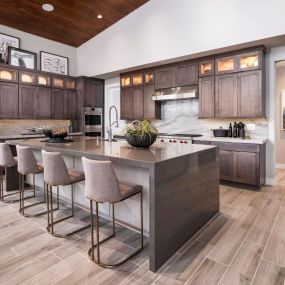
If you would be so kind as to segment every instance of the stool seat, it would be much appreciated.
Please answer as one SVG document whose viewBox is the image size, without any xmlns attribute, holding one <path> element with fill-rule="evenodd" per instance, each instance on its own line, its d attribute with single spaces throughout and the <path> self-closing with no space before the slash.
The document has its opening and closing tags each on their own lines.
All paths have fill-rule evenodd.
<svg viewBox="0 0 285 285">
<path fill-rule="evenodd" d="M 68 174 L 70 178 L 70 184 L 73 184 L 78 182 L 83 181 L 85 180 L 85 176 L 83 172 L 76 170 L 72 168 L 68 168 Z"/>
<path fill-rule="evenodd" d="M 141 192 L 143 189 L 144 188 L 140 185 L 135 184 L 130 182 L 123 181 L 119 181 L 119 190 L 121 194 L 121 201 L 130 197 Z"/>
</svg>

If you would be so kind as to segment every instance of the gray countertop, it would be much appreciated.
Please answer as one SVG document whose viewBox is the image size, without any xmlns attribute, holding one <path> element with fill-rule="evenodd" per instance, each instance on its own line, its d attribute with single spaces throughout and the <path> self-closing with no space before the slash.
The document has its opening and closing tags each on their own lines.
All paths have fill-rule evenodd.
<svg viewBox="0 0 285 285">
<path fill-rule="evenodd" d="M 214 146 L 189 144 L 168 144 L 156 142 L 148 149 L 136 149 L 132 147 L 125 141 L 114 142 L 102 141 L 92 137 L 78 136 L 71 138 L 75 141 L 64 143 L 47 143 L 38 138 L 36 139 L 25 139 L 8 141 L 9 144 L 14 145 L 18 144 L 31 147 L 33 149 L 44 149 L 48 151 L 57 151 L 67 155 L 80 156 L 78 157 L 84 156 L 95 159 L 109 159 L 122 161 L 124 160 L 133 165 L 144 167 L 148 167 L 156 163 L 182 156 L 184 156 L 214 148 Z"/>
<path fill-rule="evenodd" d="M 240 138 L 222 137 L 217 137 L 203 136 L 201 137 L 193 138 L 193 140 L 208 141 L 226 142 L 233 143 L 241 143 L 258 144 L 263 144 L 267 142 L 267 139 L 265 138 L 246 138 L 244 139 Z"/>
<path fill-rule="evenodd" d="M 32 134 L 34 133 L 28 134 L 28 133 L 26 134 L 21 134 L 5 135 L 0 135 L 0 140 L 4 140 L 2 141 L 8 140 L 21 139 L 38 138 L 42 138 L 46 136 L 43 134 Z M 81 131 L 76 133 L 70 133 L 69 136 L 75 136 L 82 135 Z"/>
</svg>

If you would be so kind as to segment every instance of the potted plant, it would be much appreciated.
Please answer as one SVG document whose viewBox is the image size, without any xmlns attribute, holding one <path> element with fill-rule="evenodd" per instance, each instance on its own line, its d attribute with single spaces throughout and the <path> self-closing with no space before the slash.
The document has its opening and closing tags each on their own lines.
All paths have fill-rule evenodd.
<svg viewBox="0 0 285 285">
<path fill-rule="evenodd" d="M 158 132 L 156 128 L 153 126 L 149 120 L 145 120 L 139 121 L 140 120 L 136 120 L 127 125 L 125 133 L 125 137 L 128 143 L 134 147 L 145 148 L 147 148 L 152 145 L 155 141 L 157 137 Z"/>
</svg>

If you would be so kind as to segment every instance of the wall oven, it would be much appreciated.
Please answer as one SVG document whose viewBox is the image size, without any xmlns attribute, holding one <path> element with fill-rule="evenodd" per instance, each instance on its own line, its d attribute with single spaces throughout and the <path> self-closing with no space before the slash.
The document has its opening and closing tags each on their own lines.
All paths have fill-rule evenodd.
<svg viewBox="0 0 285 285">
<path fill-rule="evenodd" d="M 102 133 L 103 127 L 103 112 L 102 108 L 92 107 L 84 107 L 83 110 L 83 123 L 84 123 L 83 127 L 84 135 L 89 136 L 100 137 L 104 134 Z"/>
</svg>

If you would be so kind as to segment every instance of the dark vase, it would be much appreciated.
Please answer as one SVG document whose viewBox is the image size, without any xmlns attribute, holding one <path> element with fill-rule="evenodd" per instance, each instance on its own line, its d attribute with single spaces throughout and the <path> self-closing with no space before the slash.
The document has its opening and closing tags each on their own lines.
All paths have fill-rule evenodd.
<svg viewBox="0 0 285 285">
<path fill-rule="evenodd" d="M 128 143 L 132 146 L 138 148 L 147 148 L 151 146 L 156 140 L 157 136 L 157 134 L 152 134 L 141 136 L 137 135 L 135 136 L 127 134 L 125 134 L 125 137 Z"/>
</svg>

